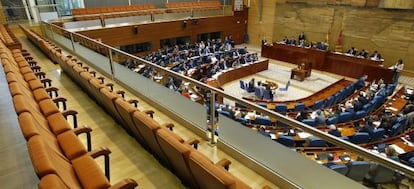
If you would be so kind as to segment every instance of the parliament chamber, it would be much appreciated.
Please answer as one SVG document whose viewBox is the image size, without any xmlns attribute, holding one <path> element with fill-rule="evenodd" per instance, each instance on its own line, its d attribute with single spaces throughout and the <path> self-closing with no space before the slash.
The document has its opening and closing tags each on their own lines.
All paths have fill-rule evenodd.
<svg viewBox="0 0 414 189">
<path fill-rule="evenodd" d="M 10 93 L 7 109 L 18 116 L 14 120 L 23 141 L 19 147 L 27 149 L 25 160 L 34 171 L 25 171 L 32 177 L 21 183 L 30 188 L 248 188 L 341 188 L 410 187 L 413 176 L 414 131 L 411 127 L 413 123 L 413 88 L 392 81 L 393 72 L 382 62 L 350 56 L 340 53 L 275 43 L 259 45 L 260 52 L 252 51 L 243 44 L 246 40 L 243 32 L 248 31 L 249 8 L 235 11 L 233 15 L 204 16 L 210 14 L 221 14 L 235 7 L 226 7 L 218 1 L 166 3 L 165 9 L 152 5 L 120 6 L 74 9 L 73 18 L 43 21 L 38 26 L 22 25 L 5 25 L 1 27 L 2 80 L 4 93 Z M 302 82 L 312 82 L 313 75 L 326 73 L 335 74 L 338 79 L 304 97 L 280 101 L 279 96 L 286 96 Z M 242 81 L 267 70 L 279 61 L 289 64 L 289 72 L 284 82 L 271 78 L 257 82 Z M 234 96 L 222 87 L 231 83 L 244 93 L 242 97 Z M 140 17 L 145 22 L 120 25 L 114 23 Z M 79 111 L 71 110 L 75 103 Z M 173 20 L 164 20 L 170 14 Z M 83 25 L 92 22 L 99 25 Z M 134 45 L 145 43 L 150 46 Z M 332 134 L 334 129 L 340 135 Z"/>
</svg>

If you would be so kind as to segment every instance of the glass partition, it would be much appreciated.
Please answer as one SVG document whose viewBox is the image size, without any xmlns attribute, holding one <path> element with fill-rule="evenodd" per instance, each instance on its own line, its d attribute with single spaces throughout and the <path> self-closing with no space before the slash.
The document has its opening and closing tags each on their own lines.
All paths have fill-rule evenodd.
<svg viewBox="0 0 414 189">
<path fill-rule="evenodd" d="M 349 188 L 358 188 L 362 186 L 325 168 L 317 163 L 323 163 L 322 154 L 326 155 L 329 151 L 319 152 L 301 148 L 293 145 L 289 148 L 285 148 L 291 140 L 299 140 L 306 135 L 308 139 L 302 142 L 309 142 L 314 138 L 323 139 L 326 143 L 326 148 L 316 148 L 322 151 L 327 148 L 337 150 L 332 154 L 336 160 L 350 158 L 356 162 L 378 163 L 394 170 L 401 172 L 406 176 L 412 178 L 414 174 L 413 168 L 393 161 L 363 146 L 357 145 L 329 134 L 325 131 L 295 120 L 272 109 L 240 99 L 210 85 L 186 76 L 182 72 L 161 64 L 152 63 L 142 58 L 127 54 L 117 49 L 112 48 L 95 40 L 65 30 L 45 22 L 43 28 L 46 35 L 68 49 L 74 49 L 75 54 L 82 57 L 97 69 L 104 71 L 117 81 L 122 83 L 131 89 L 175 114 L 198 129 L 205 130 L 209 129 L 217 131 L 218 141 L 253 162 L 256 166 L 260 166 L 272 172 L 274 176 L 282 179 L 294 188 L 331 188 L 340 185 Z M 267 119 L 261 120 L 266 122 L 257 122 L 255 128 L 248 125 L 253 121 L 243 117 L 245 119 L 234 119 L 222 110 L 226 107 L 224 103 L 254 112 L 254 114 Z M 261 60 L 241 66 L 237 66 L 220 74 L 225 74 L 234 71 L 240 71 L 254 65 L 262 65 Z M 273 133 L 264 132 L 260 129 L 276 129 Z M 183 91 L 189 93 L 186 99 L 183 95 Z M 321 178 L 324 185 L 318 185 Z M 110 56 L 106 56 L 108 52 L 112 52 Z M 401 138 L 393 138 L 399 142 Z M 290 139 L 283 143 L 284 138 Z M 211 143 L 215 143 L 213 138 Z M 267 122 L 271 124 L 266 126 Z"/>
</svg>

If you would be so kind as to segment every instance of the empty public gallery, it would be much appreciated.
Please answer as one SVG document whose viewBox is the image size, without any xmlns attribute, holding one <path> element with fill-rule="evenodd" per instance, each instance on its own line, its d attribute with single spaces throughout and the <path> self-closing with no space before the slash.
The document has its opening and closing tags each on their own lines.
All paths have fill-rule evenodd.
<svg viewBox="0 0 414 189">
<path fill-rule="evenodd" d="M 35 188 L 46 189 L 134 189 L 357 189 L 361 188 L 384 189 L 414 189 L 414 0 L 23 0 L 19 1 L 1 0 L 0 25 L 0 188 L 11 189 Z"/>
</svg>

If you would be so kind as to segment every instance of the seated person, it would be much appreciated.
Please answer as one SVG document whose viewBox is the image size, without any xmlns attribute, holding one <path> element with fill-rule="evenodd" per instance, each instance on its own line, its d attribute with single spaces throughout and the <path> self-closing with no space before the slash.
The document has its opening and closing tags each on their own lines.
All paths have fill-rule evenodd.
<svg viewBox="0 0 414 189">
<path fill-rule="evenodd" d="M 376 128 L 375 127 L 372 120 L 369 120 L 365 123 L 367 124 L 358 131 L 361 132 L 366 132 L 370 134 L 372 134 Z"/>
<path fill-rule="evenodd" d="M 341 133 L 334 124 L 330 124 L 332 125 L 329 125 L 329 129 L 328 133 L 337 137 L 341 137 L 342 135 Z"/>
<path fill-rule="evenodd" d="M 305 37 L 304 32 L 301 32 L 298 37 L 298 41 L 300 42 L 305 40 Z"/>
<path fill-rule="evenodd" d="M 298 113 L 296 117 L 294 118 L 299 121 L 304 121 L 302 120 L 308 119 L 308 116 L 306 111 L 301 111 L 303 112 Z"/>
<path fill-rule="evenodd" d="M 330 167 L 333 165 L 337 165 L 336 164 L 334 161 L 334 159 L 335 159 L 333 154 L 328 154 L 327 157 L 327 162 L 323 164 L 325 166 L 329 168 Z"/>
<path fill-rule="evenodd" d="M 266 38 L 263 38 L 262 41 L 262 46 L 265 45 L 267 45 L 267 41 Z"/>
<path fill-rule="evenodd" d="M 292 36 L 290 41 L 289 42 L 290 45 L 295 46 L 296 46 L 296 41 L 294 37 Z"/>
<path fill-rule="evenodd" d="M 358 54 L 359 57 L 363 58 L 367 58 L 368 54 L 365 50 L 366 49 L 362 49 Z"/>
<path fill-rule="evenodd" d="M 378 61 L 382 59 L 380 52 L 379 54 L 378 51 L 374 51 L 374 53 L 369 57 L 373 60 L 374 60 Z"/>
<path fill-rule="evenodd" d="M 282 41 L 282 43 L 286 44 L 290 44 L 288 43 L 290 42 L 287 36 L 285 36 Z"/>
<path fill-rule="evenodd" d="M 355 56 L 356 55 L 356 51 L 354 47 L 352 47 L 345 53 L 347 54 Z"/>
<path fill-rule="evenodd" d="M 326 125 L 326 118 L 323 112 L 324 111 L 318 110 L 316 110 L 316 115 L 315 119 L 316 121 L 316 125 Z"/>
<path fill-rule="evenodd" d="M 255 79 L 253 78 L 249 81 L 248 86 L 248 91 L 250 92 L 254 92 L 255 88 Z"/>
</svg>

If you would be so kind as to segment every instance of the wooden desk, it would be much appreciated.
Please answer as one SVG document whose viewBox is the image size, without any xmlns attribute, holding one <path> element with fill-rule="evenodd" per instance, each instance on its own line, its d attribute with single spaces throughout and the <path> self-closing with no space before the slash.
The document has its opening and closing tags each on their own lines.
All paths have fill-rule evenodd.
<svg viewBox="0 0 414 189">
<path fill-rule="evenodd" d="M 304 81 L 304 80 L 306 76 L 306 70 L 295 68 L 294 67 L 291 71 L 291 75 L 290 78 L 292 79 L 296 78 L 294 77 L 297 76 L 299 80 L 300 81 Z"/>
<path fill-rule="evenodd" d="M 227 70 L 223 71 L 219 73 L 212 77 L 216 80 L 218 86 L 221 86 L 228 82 L 232 81 L 257 73 L 268 69 L 268 65 L 269 61 L 268 59 L 264 59 L 251 64 L 245 64 L 235 68 L 231 68 Z"/>
<path fill-rule="evenodd" d="M 359 78 L 366 73 L 369 76 L 367 81 L 380 80 L 378 79 L 383 78 L 385 82 L 389 83 L 393 81 L 392 80 L 393 73 L 390 69 L 380 66 L 379 62 L 368 59 L 364 59 L 356 57 L 343 55 L 320 50 L 279 44 L 275 44 L 262 46 L 262 51 L 261 56 L 269 58 L 287 62 L 295 64 L 299 64 L 304 61 L 312 63 L 312 69 L 315 69 L 354 78 Z"/>
</svg>

